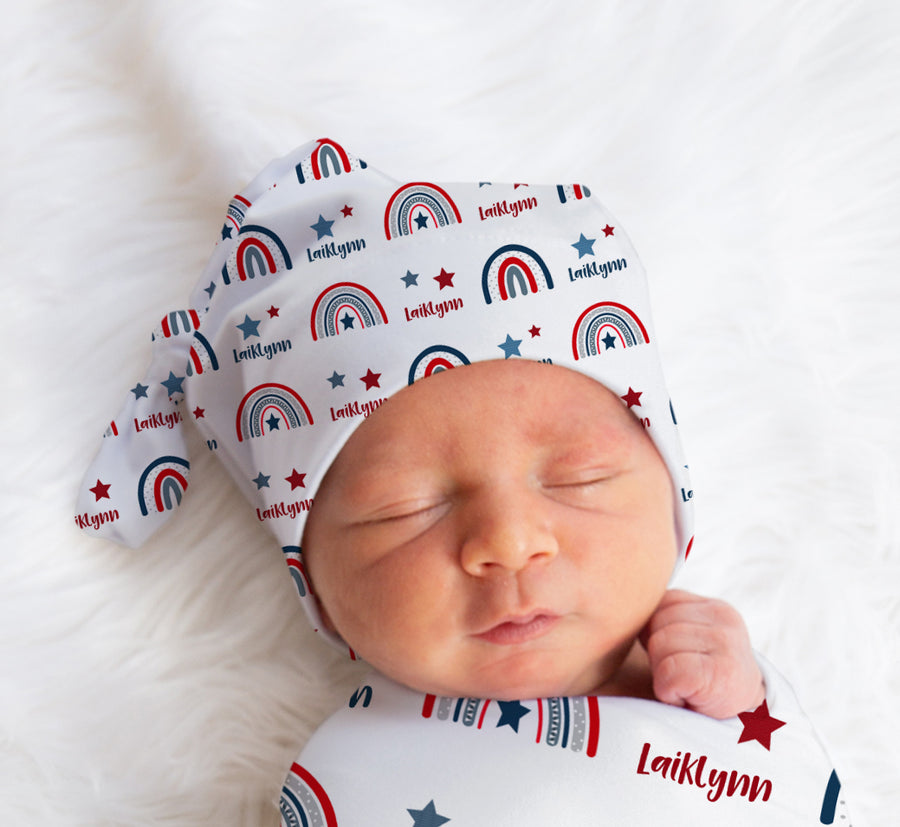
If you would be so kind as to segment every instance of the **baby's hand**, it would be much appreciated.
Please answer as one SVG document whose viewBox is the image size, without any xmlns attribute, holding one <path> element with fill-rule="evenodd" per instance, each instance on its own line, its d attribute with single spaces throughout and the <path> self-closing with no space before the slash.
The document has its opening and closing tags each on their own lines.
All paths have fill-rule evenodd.
<svg viewBox="0 0 900 827">
<path fill-rule="evenodd" d="M 727 603 L 678 590 L 668 590 L 641 634 L 640 639 L 648 653 L 653 679 L 653 690 L 658 700 L 676 706 L 685 707 L 718 719 L 727 718 L 760 705 L 766 696 L 762 675 L 751 650 L 748 632 L 739 613 Z"/>
</svg>

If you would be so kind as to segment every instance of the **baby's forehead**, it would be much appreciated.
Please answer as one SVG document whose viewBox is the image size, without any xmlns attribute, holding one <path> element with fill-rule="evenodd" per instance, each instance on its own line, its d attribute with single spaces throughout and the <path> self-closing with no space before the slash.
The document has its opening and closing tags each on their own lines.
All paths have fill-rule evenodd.
<svg viewBox="0 0 900 827">
<path fill-rule="evenodd" d="M 482 362 L 432 375 L 413 384 L 388 399 L 361 424 L 340 451 L 332 472 L 358 475 L 364 467 L 374 475 L 401 472 L 409 465 L 429 460 L 439 464 L 456 460 L 459 452 L 477 452 L 488 457 L 510 441 L 553 458 L 557 462 L 581 462 L 620 450 L 628 435 L 649 441 L 637 419 L 629 412 L 626 401 L 594 379 L 567 368 L 524 360 Z"/>
</svg>

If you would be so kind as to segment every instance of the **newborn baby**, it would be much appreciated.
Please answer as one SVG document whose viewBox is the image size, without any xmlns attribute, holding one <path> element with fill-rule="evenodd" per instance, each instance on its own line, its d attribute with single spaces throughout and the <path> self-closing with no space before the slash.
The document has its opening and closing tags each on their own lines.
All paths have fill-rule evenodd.
<svg viewBox="0 0 900 827">
<path fill-rule="evenodd" d="M 622 229 L 585 186 L 397 183 L 325 138 L 272 163 L 230 204 L 217 248 L 186 310 L 167 315 L 154 333 L 154 362 L 110 427 L 81 493 L 76 522 L 87 530 L 138 546 L 185 497 L 189 469 L 182 425 L 191 418 L 279 541 L 306 612 L 322 636 L 375 669 L 339 712 L 316 732 L 288 775 L 280 803 L 284 825 L 591 824 L 750 824 L 847 823 L 837 776 L 786 682 L 763 659 L 754 660 L 741 619 L 724 604 L 668 588 L 691 548 L 691 488 L 659 362 L 642 267 Z"/>
</svg>

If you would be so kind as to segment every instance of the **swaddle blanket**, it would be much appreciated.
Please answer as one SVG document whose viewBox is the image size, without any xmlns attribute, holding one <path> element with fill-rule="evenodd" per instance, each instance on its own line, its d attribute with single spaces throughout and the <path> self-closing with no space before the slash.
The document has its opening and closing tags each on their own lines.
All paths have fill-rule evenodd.
<svg viewBox="0 0 900 827">
<path fill-rule="evenodd" d="M 373 674 L 335 715 L 316 732 L 291 769 L 281 797 L 281 824 L 285 827 L 320 825 L 326 827 L 438 827 L 442 825 L 490 825 L 494 827 L 533 825 L 659 827 L 663 825 L 764 825 L 768 827 L 851 823 L 838 777 L 786 680 L 760 658 L 767 687 L 766 701 L 757 709 L 723 721 L 652 701 L 628 698 L 578 697 L 517 701 L 436 697 L 419 694 Z"/>
<path fill-rule="evenodd" d="M 270 164 L 230 203 L 214 253 L 184 310 L 167 314 L 153 333 L 154 359 L 146 375 L 130 380 L 125 404 L 108 427 L 99 454 L 85 476 L 75 520 L 87 530 L 137 547 L 189 496 L 185 422 L 195 425 L 252 505 L 252 514 L 276 534 L 312 625 L 335 643 L 347 647 L 322 625 L 302 561 L 301 540 L 307 514 L 323 476 L 354 429 L 392 393 L 436 372 L 480 361 L 523 358 L 565 366 L 600 381 L 640 418 L 668 467 L 676 494 L 676 528 L 680 560 L 691 548 L 692 492 L 658 355 L 643 267 L 622 227 L 585 185 L 530 186 L 523 184 L 400 182 L 380 173 L 330 139 L 321 138 Z"/>
</svg>

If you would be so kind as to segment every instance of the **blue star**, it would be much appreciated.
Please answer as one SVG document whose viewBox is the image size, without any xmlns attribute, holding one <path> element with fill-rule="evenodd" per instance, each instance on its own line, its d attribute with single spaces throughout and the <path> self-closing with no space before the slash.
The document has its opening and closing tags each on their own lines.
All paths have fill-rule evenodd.
<svg viewBox="0 0 900 827">
<path fill-rule="evenodd" d="M 616 339 L 612 334 L 608 332 L 606 336 L 601 340 L 605 345 L 606 349 L 615 349 Z"/>
<path fill-rule="evenodd" d="M 406 809 L 414 821 L 413 827 L 438 827 L 450 821 L 450 819 L 437 813 L 433 799 L 422 810 Z"/>
<path fill-rule="evenodd" d="M 479 182 L 479 188 L 483 187 L 484 186 L 489 186 L 493 184 L 490 182 Z"/>
<path fill-rule="evenodd" d="M 418 286 L 417 279 L 419 274 L 413 274 L 408 270 L 405 276 L 401 277 L 401 279 L 405 284 L 407 289 L 410 286 Z"/>
<path fill-rule="evenodd" d="M 522 717 L 531 711 L 519 701 L 498 701 L 501 711 L 501 716 L 497 724 L 498 728 L 502 726 L 508 726 L 518 733 L 519 722 Z"/>
<path fill-rule="evenodd" d="M 267 426 L 268 426 L 270 431 L 279 429 L 280 419 L 273 414 L 266 421 Z"/>
<path fill-rule="evenodd" d="M 339 374 L 335 371 L 334 371 L 331 377 L 326 378 L 331 384 L 332 389 L 333 389 L 339 386 L 343 387 L 345 375 Z"/>
<path fill-rule="evenodd" d="M 209 286 L 203 290 L 208 293 L 209 298 L 212 298 L 214 292 L 216 287 L 214 282 L 210 282 Z"/>
<path fill-rule="evenodd" d="M 345 316 L 340 319 L 344 330 L 349 329 L 354 329 L 354 319 L 349 313 L 345 313 Z"/>
<path fill-rule="evenodd" d="M 167 389 L 169 396 L 171 396 L 175 393 L 183 393 L 182 383 L 186 377 L 176 377 L 173 372 L 170 371 L 168 379 L 160 383 Z"/>
<path fill-rule="evenodd" d="M 596 239 L 588 239 L 581 232 L 579 241 L 571 245 L 579 252 L 579 259 L 586 255 L 594 255 L 593 249 L 593 245 Z"/>
<path fill-rule="evenodd" d="M 522 341 L 513 339 L 508 333 L 506 339 L 503 343 L 502 343 L 497 346 L 502 349 L 504 353 L 504 358 L 507 359 L 513 355 L 520 356 L 519 347 Z"/>
<path fill-rule="evenodd" d="M 317 232 L 317 240 L 321 240 L 323 237 L 328 236 L 333 237 L 333 233 L 331 228 L 335 220 L 328 221 L 320 214 L 317 222 L 309 227 L 313 229 Z"/>
<path fill-rule="evenodd" d="M 138 382 L 131 392 L 135 394 L 135 399 L 143 398 L 148 398 L 147 391 L 149 387 Z"/>
<path fill-rule="evenodd" d="M 258 476 L 252 480 L 256 485 L 258 490 L 262 489 L 263 487 L 268 488 L 269 484 L 270 475 L 265 475 L 261 472 L 259 472 Z"/>
<path fill-rule="evenodd" d="M 257 320 L 252 320 L 249 316 L 245 314 L 245 321 L 235 326 L 242 331 L 244 341 L 251 336 L 255 336 L 259 337 L 258 327 L 261 321 Z"/>
<path fill-rule="evenodd" d="M 418 229 L 427 228 L 428 216 L 420 212 L 417 216 L 414 217 L 414 222 L 415 220 Z"/>
<path fill-rule="evenodd" d="M 229 239 L 232 237 L 232 228 L 225 223 L 221 231 L 221 236 L 222 240 Z"/>
</svg>

